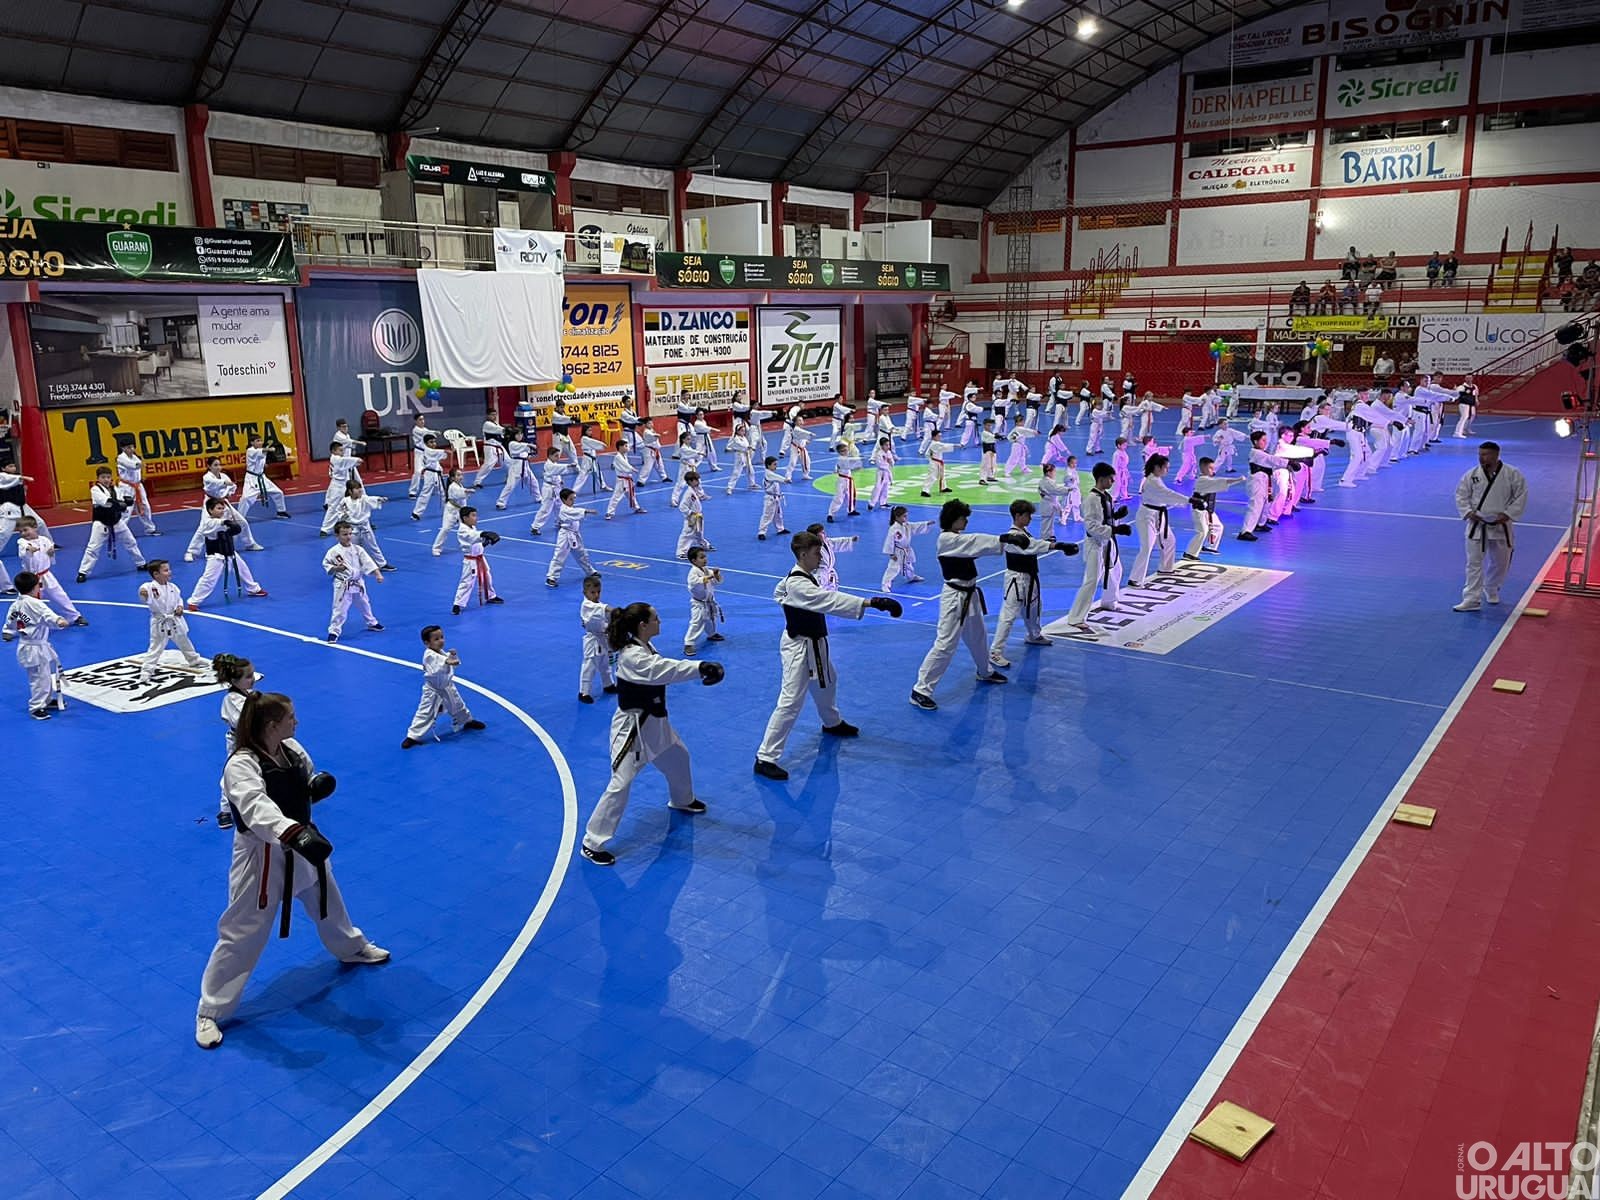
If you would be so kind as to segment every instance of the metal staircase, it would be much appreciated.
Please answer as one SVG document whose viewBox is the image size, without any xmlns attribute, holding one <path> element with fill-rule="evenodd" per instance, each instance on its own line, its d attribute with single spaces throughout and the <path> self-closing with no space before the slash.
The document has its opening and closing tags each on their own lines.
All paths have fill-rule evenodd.
<svg viewBox="0 0 1600 1200">
<path fill-rule="evenodd" d="M 1075 274 L 1064 291 L 1062 313 L 1064 317 L 1103 317 L 1134 279 L 1138 269 L 1138 250 L 1133 246 L 1125 259 L 1120 242 L 1098 252 L 1087 268 Z"/>
<path fill-rule="evenodd" d="M 1014 185 L 1009 189 L 1008 209 L 1006 275 L 1001 311 L 1007 371 L 1026 370 L 1030 359 L 1030 315 L 1033 265 L 1032 228 L 1031 214 L 1033 190 L 1030 185 Z"/>
<path fill-rule="evenodd" d="M 1510 234 L 1509 226 L 1504 233 L 1499 257 L 1491 269 L 1483 307 L 1486 313 L 1531 313 L 1540 311 L 1542 298 L 1549 281 L 1559 233 L 1558 227 L 1552 235 L 1550 247 L 1537 251 L 1533 250 L 1534 227 L 1530 221 L 1520 252 L 1508 252 Z"/>
</svg>

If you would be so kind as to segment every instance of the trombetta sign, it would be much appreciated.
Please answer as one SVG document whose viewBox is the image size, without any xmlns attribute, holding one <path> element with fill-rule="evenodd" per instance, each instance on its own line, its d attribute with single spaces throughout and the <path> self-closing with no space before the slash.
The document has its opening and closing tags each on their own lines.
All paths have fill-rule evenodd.
<svg viewBox="0 0 1600 1200">
<path fill-rule="evenodd" d="M 790 291 L 879 291 L 934 292 L 950 290 L 949 265 L 906 262 L 657 252 L 656 277 L 662 287 L 712 290 L 757 288 Z"/>
</svg>

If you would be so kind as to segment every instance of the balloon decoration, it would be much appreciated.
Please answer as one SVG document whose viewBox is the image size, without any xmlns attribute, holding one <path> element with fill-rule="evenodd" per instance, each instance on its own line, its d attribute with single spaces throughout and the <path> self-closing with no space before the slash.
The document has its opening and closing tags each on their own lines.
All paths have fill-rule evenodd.
<svg viewBox="0 0 1600 1200">
<path fill-rule="evenodd" d="M 1219 337 L 1209 345 L 1210 354 L 1213 359 L 1220 361 L 1229 347 L 1223 338 Z"/>
<path fill-rule="evenodd" d="M 556 384 L 555 389 L 556 393 L 564 393 L 575 392 L 573 377 L 570 373 L 564 373 L 560 382 Z"/>
<path fill-rule="evenodd" d="M 1332 344 L 1327 339 L 1318 337 L 1311 340 L 1307 343 L 1309 355 L 1312 359 L 1324 358 L 1331 354 Z"/>
<path fill-rule="evenodd" d="M 424 377 L 420 379 L 414 393 L 417 399 L 430 401 L 435 403 L 440 402 L 441 384 L 438 379 Z"/>
</svg>

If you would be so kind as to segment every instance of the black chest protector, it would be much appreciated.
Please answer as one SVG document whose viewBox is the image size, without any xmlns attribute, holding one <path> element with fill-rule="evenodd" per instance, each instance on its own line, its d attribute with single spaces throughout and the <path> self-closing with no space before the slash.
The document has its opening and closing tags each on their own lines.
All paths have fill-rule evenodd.
<svg viewBox="0 0 1600 1200">
<path fill-rule="evenodd" d="M 667 685 L 663 684 L 651 684 L 632 681 L 623 677 L 620 670 L 617 675 L 617 690 L 619 710 L 636 712 L 648 717 L 666 718 L 668 712 L 666 698 Z"/>
<path fill-rule="evenodd" d="M 12 504 L 21 507 L 25 504 L 25 484 L 19 477 L 9 477 L 0 472 L 0 504 Z"/>
<path fill-rule="evenodd" d="M 960 584 L 975 584 L 978 577 L 978 570 L 976 560 L 968 557 L 938 556 L 937 559 L 946 582 Z"/>
<path fill-rule="evenodd" d="M 1038 577 L 1038 556 L 1019 553 L 1008 550 L 1004 555 L 1006 566 L 1008 570 L 1034 577 Z"/>
<path fill-rule="evenodd" d="M 828 637 L 828 631 L 826 617 L 824 613 L 787 605 L 781 605 L 785 620 L 786 631 L 790 637 L 816 640 Z M 787 578 L 804 578 L 816 585 L 816 580 L 804 571 L 794 570 Z"/>
<path fill-rule="evenodd" d="M 232 557 L 235 553 L 234 538 L 239 528 L 235 523 L 228 522 L 215 534 L 209 535 L 204 538 L 204 550 L 207 555 L 217 554 Z"/>
</svg>

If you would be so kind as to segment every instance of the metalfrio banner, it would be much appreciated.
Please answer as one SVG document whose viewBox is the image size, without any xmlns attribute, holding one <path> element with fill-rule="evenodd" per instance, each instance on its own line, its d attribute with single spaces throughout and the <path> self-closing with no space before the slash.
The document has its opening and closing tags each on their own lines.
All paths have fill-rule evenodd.
<svg viewBox="0 0 1600 1200">
<path fill-rule="evenodd" d="M 757 309 L 759 401 L 766 407 L 830 400 L 842 392 L 842 311 L 839 307 L 811 308 L 776 306 Z"/>
<path fill-rule="evenodd" d="M 476 435 L 487 410 L 487 394 L 481 389 L 443 389 L 438 403 L 416 397 L 418 381 L 429 374 L 417 285 L 409 280 L 320 281 L 299 291 L 296 302 L 309 430 L 305 441 L 314 459 L 326 459 L 336 420 L 343 417 L 357 437 L 364 412 L 378 413 L 382 428 L 409 433 L 416 412 L 426 413 L 432 428 L 454 427 Z"/>
</svg>

